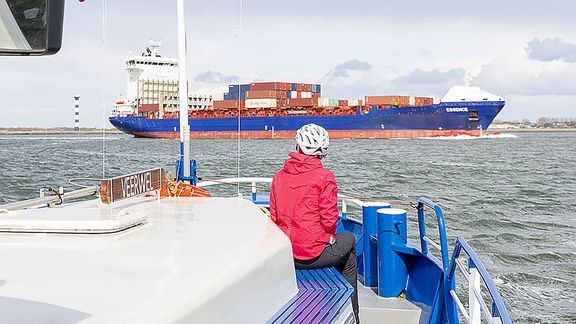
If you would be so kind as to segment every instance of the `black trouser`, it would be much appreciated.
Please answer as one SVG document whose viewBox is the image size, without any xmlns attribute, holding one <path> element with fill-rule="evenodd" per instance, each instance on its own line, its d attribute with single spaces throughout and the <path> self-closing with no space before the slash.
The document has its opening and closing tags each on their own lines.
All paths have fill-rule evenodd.
<svg viewBox="0 0 576 324">
<path fill-rule="evenodd" d="M 322 253 L 316 258 L 309 260 L 302 260 L 294 259 L 296 269 L 313 269 L 335 267 L 354 288 L 354 292 L 352 296 L 352 304 L 357 323 L 359 323 L 359 317 L 357 283 L 356 245 L 355 239 L 352 233 L 347 232 L 336 233 L 336 242 L 332 245 L 327 245 Z"/>
</svg>

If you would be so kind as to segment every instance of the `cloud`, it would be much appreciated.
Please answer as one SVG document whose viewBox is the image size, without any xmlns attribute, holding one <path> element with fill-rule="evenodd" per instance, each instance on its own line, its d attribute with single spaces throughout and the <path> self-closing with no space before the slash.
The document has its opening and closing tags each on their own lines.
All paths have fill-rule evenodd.
<svg viewBox="0 0 576 324">
<path fill-rule="evenodd" d="M 216 84 L 220 84 L 223 83 L 227 84 L 231 83 L 238 82 L 238 76 L 230 75 L 225 75 L 219 72 L 211 71 L 207 71 L 197 75 L 194 77 L 194 81 L 201 82 Z"/>
<path fill-rule="evenodd" d="M 372 69 L 372 65 L 367 62 L 364 62 L 357 59 L 353 59 L 339 64 L 335 66 L 333 70 L 326 74 L 325 79 L 333 79 L 341 77 L 344 78 L 351 77 L 349 72 L 354 71 L 366 71 Z"/>
<path fill-rule="evenodd" d="M 576 83 L 572 82 L 574 74 L 576 76 L 576 65 L 572 64 L 568 65 L 560 62 L 550 63 L 545 63 L 528 58 L 521 50 L 520 52 L 497 58 L 482 66 L 482 70 L 473 81 L 473 84 L 505 96 L 513 95 L 530 96 L 567 96 L 576 95 Z"/>
<path fill-rule="evenodd" d="M 530 59 L 546 62 L 559 60 L 566 62 L 576 62 L 576 45 L 571 43 L 564 42 L 559 38 L 549 38 L 542 40 L 534 39 L 528 43 L 526 50 Z"/>
<path fill-rule="evenodd" d="M 465 75 L 466 71 L 461 68 L 453 68 L 448 71 L 444 72 L 437 70 L 424 71 L 426 70 L 417 69 L 413 71 L 409 74 L 398 77 L 392 80 L 392 84 L 398 86 L 418 84 L 419 85 L 434 85 L 451 83 L 452 84 L 461 83 Z"/>
</svg>

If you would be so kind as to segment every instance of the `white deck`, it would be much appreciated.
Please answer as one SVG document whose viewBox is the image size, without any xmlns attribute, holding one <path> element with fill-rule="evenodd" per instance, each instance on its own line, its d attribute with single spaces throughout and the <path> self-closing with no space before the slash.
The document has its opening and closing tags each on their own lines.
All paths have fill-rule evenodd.
<svg viewBox="0 0 576 324">
<path fill-rule="evenodd" d="M 392 324 L 393 323 L 416 324 L 420 323 L 422 311 L 418 306 L 405 299 L 399 298 L 383 298 L 379 296 L 371 289 L 364 287 L 359 281 L 358 285 L 360 317 L 361 323 L 365 324 L 378 323 L 383 324 L 388 323 Z"/>
<path fill-rule="evenodd" d="M 113 208 L 103 208 L 96 200 L 48 210 L 43 221 L 58 220 L 86 220 L 93 222 L 99 219 L 112 220 L 124 217 L 147 218 L 147 222 L 117 233 L 109 234 L 60 234 L 0 233 L 0 312 L 4 323 L 67 323 L 80 321 L 90 323 L 159 323 L 182 322 L 243 322 L 250 323 L 265 322 L 297 292 L 290 245 L 286 236 L 251 202 L 235 198 L 181 198 L 156 200 L 152 198 L 135 198 L 122 202 Z M 21 217 L 38 220 L 39 214 L 24 211 L 16 213 L 0 213 L 0 221 Z"/>
</svg>

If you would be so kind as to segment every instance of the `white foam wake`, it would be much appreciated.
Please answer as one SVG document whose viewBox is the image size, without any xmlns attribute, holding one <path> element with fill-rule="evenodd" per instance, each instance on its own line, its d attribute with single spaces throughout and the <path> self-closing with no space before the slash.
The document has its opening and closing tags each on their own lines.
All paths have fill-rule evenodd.
<svg viewBox="0 0 576 324">
<path fill-rule="evenodd" d="M 461 135 L 451 136 L 446 136 L 424 137 L 418 137 L 418 139 L 424 139 L 445 140 L 462 140 L 485 139 L 500 139 L 517 138 L 518 136 L 514 134 L 506 134 L 502 133 L 496 134 L 491 133 L 480 136 Z"/>
</svg>

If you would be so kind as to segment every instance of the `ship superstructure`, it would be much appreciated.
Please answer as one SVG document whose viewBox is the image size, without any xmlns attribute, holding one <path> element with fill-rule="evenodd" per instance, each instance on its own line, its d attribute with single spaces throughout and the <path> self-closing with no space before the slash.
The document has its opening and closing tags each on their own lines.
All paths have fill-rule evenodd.
<svg viewBox="0 0 576 324">
<path fill-rule="evenodd" d="M 161 41 L 152 39 L 145 51 L 139 55 L 129 55 L 126 61 L 127 80 L 126 95 L 122 96 L 115 104 L 111 116 L 143 116 L 151 118 L 163 118 L 165 114 L 170 114 L 178 111 L 179 86 L 178 77 L 178 61 L 173 58 L 161 57 L 160 52 Z M 193 95 L 188 98 L 189 109 L 200 110 L 210 109 L 212 105 L 212 97 L 208 95 Z"/>
</svg>

